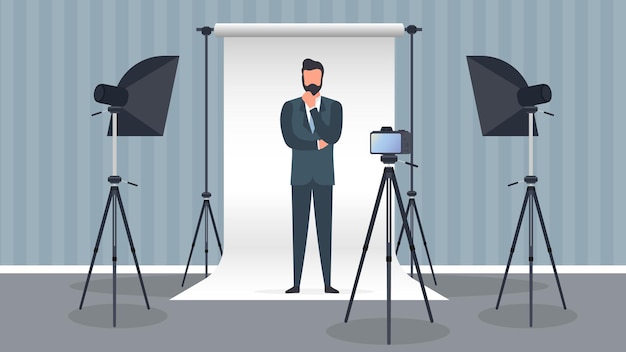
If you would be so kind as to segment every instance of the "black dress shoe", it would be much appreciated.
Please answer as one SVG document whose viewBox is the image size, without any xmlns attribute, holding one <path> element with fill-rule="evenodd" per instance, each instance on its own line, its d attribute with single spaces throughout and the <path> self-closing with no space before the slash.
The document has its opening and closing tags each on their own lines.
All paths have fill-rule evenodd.
<svg viewBox="0 0 626 352">
<path fill-rule="evenodd" d="M 339 293 L 339 291 L 330 286 L 326 286 L 325 289 L 325 293 Z"/>
<path fill-rule="evenodd" d="M 284 292 L 287 293 L 299 293 L 300 291 L 300 290 L 299 286 L 294 286 L 291 288 Z"/>
</svg>

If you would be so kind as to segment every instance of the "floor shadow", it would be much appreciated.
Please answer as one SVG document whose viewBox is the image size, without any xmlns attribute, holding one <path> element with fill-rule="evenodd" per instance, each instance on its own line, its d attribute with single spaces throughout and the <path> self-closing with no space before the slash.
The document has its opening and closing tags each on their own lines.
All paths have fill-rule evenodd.
<svg viewBox="0 0 626 352">
<path fill-rule="evenodd" d="M 504 327 L 515 328 L 529 328 L 529 304 L 517 304 L 515 305 L 502 305 L 498 310 L 491 308 L 479 313 L 479 319 L 488 324 Z M 571 310 L 566 310 L 561 306 L 557 306 L 538 304 L 533 304 L 533 328 L 544 328 L 564 325 L 572 322 L 577 319 L 577 314 Z"/>
<path fill-rule="evenodd" d="M 424 280 L 424 284 L 446 297 L 464 297 L 498 295 L 502 282 L 502 278 L 473 275 L 462 275 L 442 274 L 438 275 L 435 273 L 437 281 L 437 285 L 435 285 L 431 274 L 422 274 Z M 529 285 L 527 280 L 517 279 L 513 279 L 508 276 L 503 294 L 514 293 L 528 292 Z M 533 282 L 533 291 L 545 289 L 549 285 L 539 282 Z M 414 278 L 417 279 L 417 274 L 414 274 Z"/>
<path fill-rule="evenodd" d="M 386 318 L 374 318 L 372 319 L 353 320 L 346 323 L 342 322 L 329 327 L 326 331 L 328 335 L 336 339 L 348 342 L 355 343 L 375 345 L 387 345 L 387 322 Z M 448 335 L 450 331 L 447 327 L 440 324 L 419 320 L 411 319 L 391 318 L 391 345 L 401 345 L 422 343 L 440 339 Z"/>
<path fill-rule="evenodd" d="M 188 274 L 185 282 L 185 286 L 181 287 L 183 275 L 170 274 L 166 275 L 155 275 L 151 274 L 147 275 L 142 275 L 147 295 L 151 297 L 164 297 L 171 298 L 191 287 L 205 278 L 204 274 Z M 143 296 L 139 279 L 136 274 L 124 274 L 117 277 L 117 293 L 123 295 Z M 93 275 L 88 286 L 88 292 L 106 293 L 112 294 L 112 275 L 108 275 L 102 279 L 94 279 Z M 69 285 L 73 289 L 82 291 L 84 287 L 85 281 L 81 281 Z M 98 273 L 98 277 L 105 276 Z"/>
<path fill-rule="evenodd" d="M 145 305 L 117 304 L 116 323 L 116 328 L 137 328 L 151 326 L 162 322 L 167 319 L 167 315 L 164 311 L 151 307 L 149 311 Z M 113 304 L 105 304 L 85 307 L 81 310 L 77 309 L 68 314 L 68 318 L 76 323 L 87 326 L 101 328 L 113 328 Z"/>
</svg>

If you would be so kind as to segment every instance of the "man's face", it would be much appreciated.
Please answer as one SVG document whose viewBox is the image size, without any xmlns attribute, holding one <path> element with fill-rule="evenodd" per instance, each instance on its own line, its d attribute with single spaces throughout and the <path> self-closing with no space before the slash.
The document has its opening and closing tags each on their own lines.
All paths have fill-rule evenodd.
<svg viewBox="0 0 626 352">
<path fill-rule="evenodd" d="M 322 73 L 320 69 L 314 69 L 312 70 L 304 70 L 302 73 L 302 78 L 304 90 L 311 92 L 314 96 L 320 91 L 322 84 Z"/>
</svg>

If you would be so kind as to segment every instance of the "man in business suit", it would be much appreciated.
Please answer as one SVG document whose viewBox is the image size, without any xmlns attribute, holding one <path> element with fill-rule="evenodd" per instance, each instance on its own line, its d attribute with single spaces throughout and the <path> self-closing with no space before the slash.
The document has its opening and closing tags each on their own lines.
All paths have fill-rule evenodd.
<svg viewBox="0 0 626 352">
<path fill-rule="evenodd" d="M 299 293 L 309 221 L 311 195 L 313 196 L 318 242 L 326 293 L 339 293 L 331 285 L 331 249 L 332 227 L 332 190 L 334 183 L 333 147 L 340 137 L 342 128 L 342 108 L 341 103 L 320 95 L 324 70 L 322 63 L 305 58 L 302 67 L 302 82 L 304 89 L 303 95 L 284 104 L 281 113 L 281 124 L 282 134 L 286 144 L 292 149 L 292 169 L 291 174 L 292 196 L 293 265 L 293 286 L 286 293 Z"/>
</svg>

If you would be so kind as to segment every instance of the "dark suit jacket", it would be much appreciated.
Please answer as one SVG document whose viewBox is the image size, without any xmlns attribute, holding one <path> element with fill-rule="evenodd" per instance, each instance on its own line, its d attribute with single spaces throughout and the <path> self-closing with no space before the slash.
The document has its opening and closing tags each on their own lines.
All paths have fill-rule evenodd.
<svg viewBox="0 0 626 352">
<path fill-rule="evenodd" d="M 342 130 L 342 107 L 339 102 L 325 97 L 321 97 L 319 112 L 313 111 L 311 115 L 315 126 L 315 132 L 311 132 L 303 100 L 299 98 L 286 102 L 283 106 L 281 113 L 281 126 L 282 134 L 286 144 L 292 149 L 292 162 L 291 185 L 305 185 L 313 181 L 321 185 L 334 185 L 333 145 L 338 141 Z M 322 139 L 329 144 L 325 149 L 317 150 L 317 139 Z"/>
</svg>

